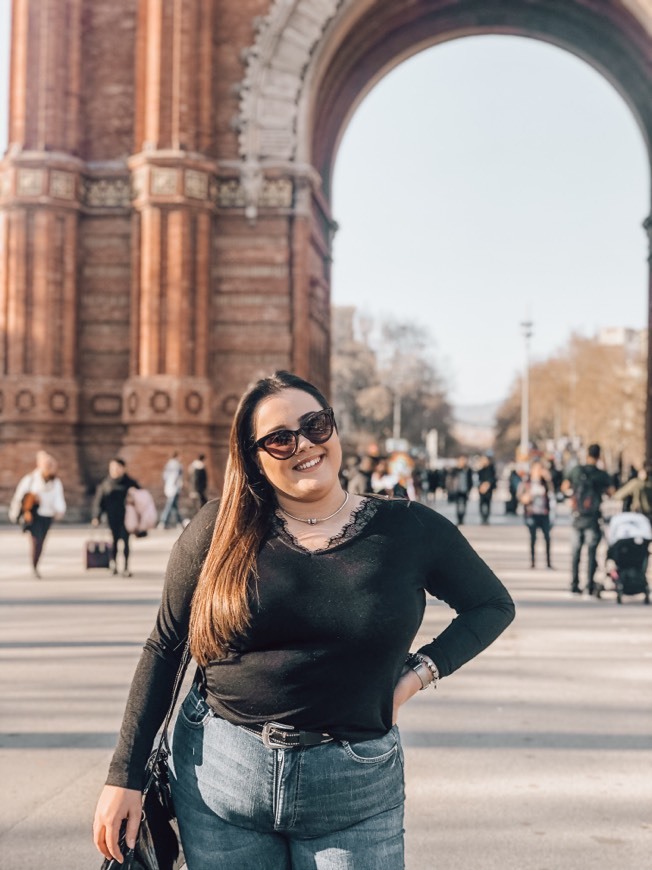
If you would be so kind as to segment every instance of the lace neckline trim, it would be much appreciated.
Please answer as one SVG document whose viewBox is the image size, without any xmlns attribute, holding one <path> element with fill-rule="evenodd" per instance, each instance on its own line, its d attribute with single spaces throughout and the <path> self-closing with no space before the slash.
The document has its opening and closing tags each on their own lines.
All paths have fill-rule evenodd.
<svg viewBox="0 0 652 870">
<path fill-rule="evenodd" d="M 287 520 L 277 510 L 272 516 L 272 531 L 293 546 L 307 552 L 320 553 L 339 545 L 359 534 L 378 511 L 381 501 L 373 498 L 365 498 L 353 511 L 348 522 L 333 536 L 329 539 L 324 546 L 313 550 L 302 545 L 291 532 L 288 527 Z"/>
</svg>

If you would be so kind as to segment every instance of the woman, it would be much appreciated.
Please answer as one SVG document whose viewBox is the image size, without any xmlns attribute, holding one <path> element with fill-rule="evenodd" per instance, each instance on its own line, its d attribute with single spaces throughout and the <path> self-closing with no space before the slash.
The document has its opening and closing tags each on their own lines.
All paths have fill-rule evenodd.
<svg viewBox="0 0 652 870">
<path fill-rule="evenodd" d="M 535 569 L 536 565 L 535 554 L 537 531 L 541 531 L 545 541 L 547 569 L 552 569 L 551 558 L 551 523 L 550 518 L 551 502 L 554 492 L 551 480 L 540 461 L 536 460 L 531 465 L 528 478 L 520 484 L 517 493 L 518 499 L 524 508 L 524 517 L 530 536 L 531 569 Z"/>
<path fill-rule="evenodd" d="M 513 618 L 513 602 L 500 582 L 450 523 L 421 504 L 347 494 L 338 480 L 342 454 L 331 408 L 316 387 L 285 371 L 250 386 L 236 410 L 221 502 L 208 503 L 181 535 L 170 557 L 161 609 L 134 678 L 117 749 L 96 812 L 93 837 L 101 853 L 121 858 L 118 847 L 119 824 L 127 818 L 127 845 L 133 844 L 138 827 L 144 763 L 167 707 L 186 635 L 199 666 L 194 686 L 182 704 L 174 733 L 171 781 L 188 870 L 227 867 L 231 870 L 301 870 L 318 867 L 396 870 L 403 867 L 403 764 L 397 721 L 399 708 L 416 692 L 455 670 L 494 640 Z M 460 613 L 446 630 L 406 662 L 407 655 L 424 613 L 425 590 L 443 599 Z"/>
<path fill-rule="evenodd" d="M 62 482 L 57 475 L 58 467 L 56 459 L 44 450 L 36 452 L 36 468 L 21 479 L 13 496 L 9 510 L 10 521 L 17 522 L 22 518 L 24 522 L 23 531 L 29 532 L 31 541 L 31 559 L 34 577 L 41 578 L 38 566 L 42 553 L 45 539 L 51 526 L 53 519 L 62 519 L 66 511 L 66 505 Z"/>
</svg>

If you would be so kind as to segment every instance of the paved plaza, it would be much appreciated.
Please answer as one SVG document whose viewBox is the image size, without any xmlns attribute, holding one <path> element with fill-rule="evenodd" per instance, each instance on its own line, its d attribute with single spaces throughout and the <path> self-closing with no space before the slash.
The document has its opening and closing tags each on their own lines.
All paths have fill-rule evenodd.
<svg viewBox="0 0 652 870">
<path fill-rule="evenodd" d="M 553 570 L 530 570 L 526 531 L 520 520 L 500 517 L 489 527 L 479 526 L 475 504 L 464 532 L 509 588 L 517 602 L 517 619 L 500 640 L 482 656 L 432 690 L 422 692 L 405 708 L 400 723 L 407 756 L 407 870 L 641 870 L 652 865 L 652 607 L 644 607 L 640 595 L 618 606 L 612 592 L 599 601 L 567 593 L 570 533 L 565 517 L 554 530 Z M 101 861 L 91 842 L 91 819 L 115 741 L 131 675 L 157 608 L 165 562 L 177 532 L 156 531 L 133 544 L 133 579 L 82 570 L 82 551 L 88 529 L 56 526 L 47 540 L 40 581 L 32 579 L 27 562 L 27 543 L 16 528 L 0 528 L 0 632 L 2 719 L 0 739 L 0 866 L 5 870 L 98 870 Z M 430 601 L 421 636 L 429 639 L 450 619 L 450 611 L 437 601 Z"/>
</svg>

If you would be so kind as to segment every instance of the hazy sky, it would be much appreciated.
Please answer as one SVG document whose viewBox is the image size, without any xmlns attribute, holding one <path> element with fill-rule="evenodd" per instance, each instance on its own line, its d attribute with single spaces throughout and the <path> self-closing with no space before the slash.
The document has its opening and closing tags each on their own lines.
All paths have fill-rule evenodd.
<svg viewBox="0 0 652 870">
<path fill-rule="evenodd" d="M 533 356 L 544 357 L 560 345 L 573 329 L 589 334 L 602 325 L 625 325 L 639 328 L 646 325 L 647 241 L 641 223 L 649 212 L 649 174 L 643 137 L 629 108 L 609 83 L 592 68 L 569 53 L 535 40 L 488 35 L 461 39 L 430 49 L 403 63 L 383 79 L 359 106 L 344 136 L 335 166 L 334 215 L 340 226 L 335 243 L 333 301 L 427 325 L 434 337 L 436 352 L 450 376 L 451 398 L 458 404 L 502 398 L 523 361 L 523 342 L 519 325 L 528 315 L 534 321 Z"/>
<path fill-rule="evenodd" d="M 573 329 L 589 334 L 602 325 L 624 325 L 640 328 L 646 325 L 647 242 L 640 224 L 649 212 L 650 179 L 644 142 L 631 111 L 611 85 L 588 65 L 567 52 L 541 42 L 513 37 L 468 37 L 427 50 L 400 65 L 375 87 L 356 111 L 342 141 L 335 168 L 334 213 L 340 227 L 335 240 L 333 295 L 335 304 L 352 304 L 368 312 L 427 325 L 435 339 L 434 351 L 448 374 L 453 402 L 470 403 L 501 399 L 522 364 L 523 346 L 519 324 L 527 315 L 534 321 L 533 356 L 544 357 L 561 344 Z M 9 0 L 0 0 L 0 151 L 6 144 Z"/>
</svg>

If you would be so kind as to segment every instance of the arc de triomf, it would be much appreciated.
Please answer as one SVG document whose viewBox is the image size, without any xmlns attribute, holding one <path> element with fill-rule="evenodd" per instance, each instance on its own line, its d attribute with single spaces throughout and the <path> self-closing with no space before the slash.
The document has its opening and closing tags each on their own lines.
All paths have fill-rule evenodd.
<svg viewBox="0 0 652 870">
<path fill-rule="evenodd" d="M 488 33 L 525 35 L 551 42 L 584 58 L 607 77 L 627 100 L 649 146 L 652 141 L 652 0 L 222 0 L 13 0 L 9 148 L 0 166 L 0 503 L 4 503 L 19 474 L 31 467 L 35 450 L 46 445 L 58 456 L 71 502 L 80 508 L 112 455 L 122 454 L 142 481 L 155 486 L 170 449 L 178 448 L 187 462 L 201 451 L 210 457 L 213 483 L 218 482 L 230 420 L 238 394 L 253 375 L 286 366 L 327 387 L 329 376 L 329 309 L 331 242 L 335 226 L 330 209 L 331 173 L 339 138 L 358 102 L 386 71 L 421 48 L 466 35 Z M 400 183 L 400 166 L 389 166 L 379 185 Z"/>
</svg>

